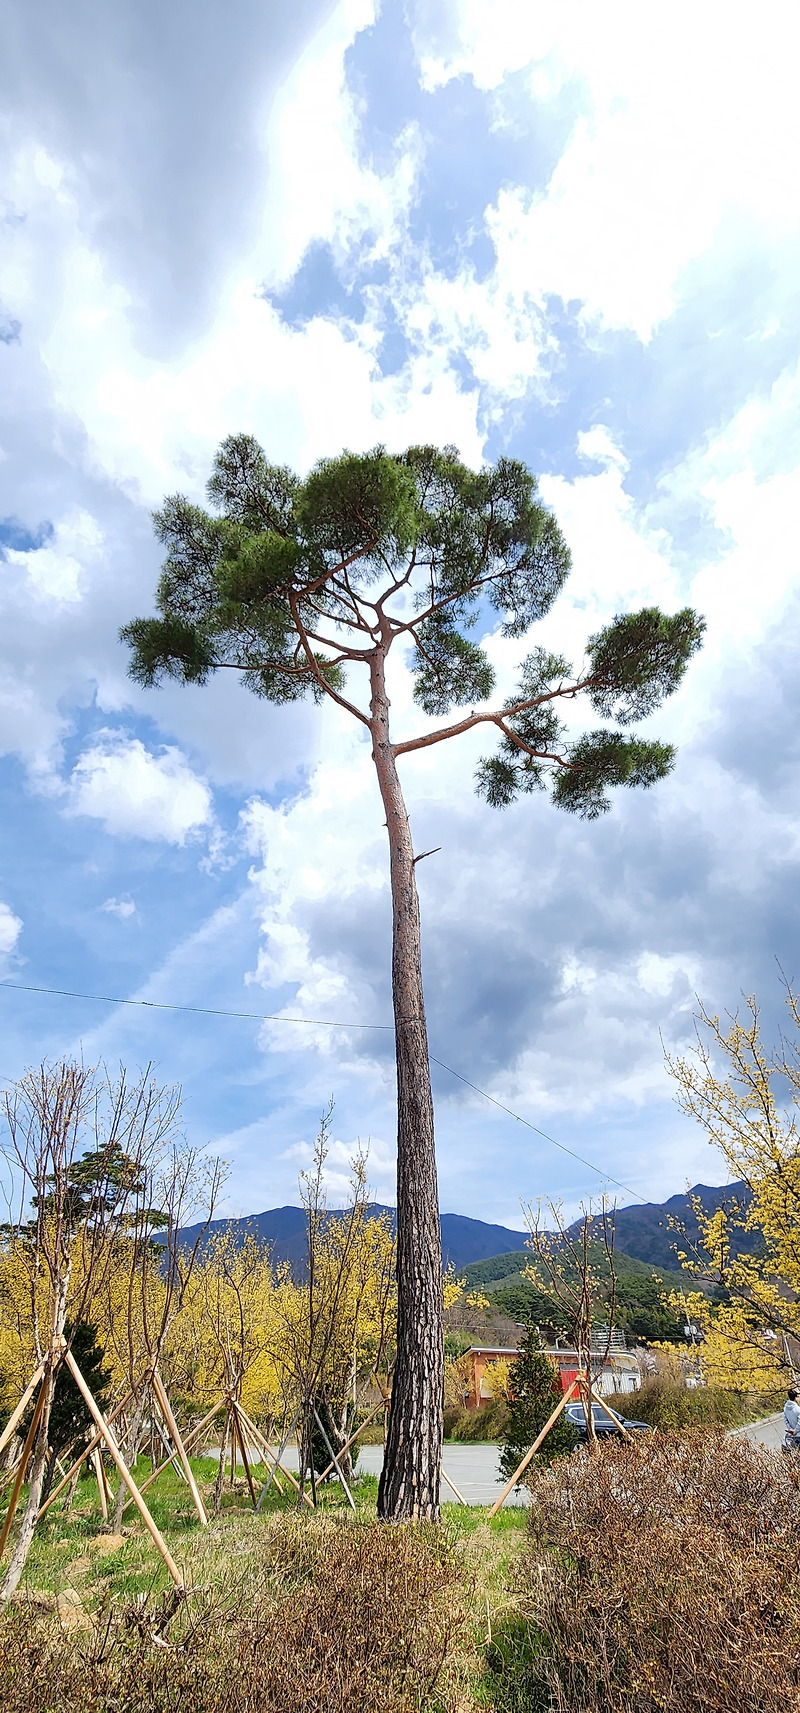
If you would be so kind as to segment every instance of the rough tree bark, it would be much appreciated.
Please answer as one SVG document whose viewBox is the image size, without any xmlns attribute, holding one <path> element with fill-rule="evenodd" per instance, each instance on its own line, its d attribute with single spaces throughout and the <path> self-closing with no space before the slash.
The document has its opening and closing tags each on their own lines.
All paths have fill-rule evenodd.
<svg viewBox="0 0 800 1713">
<path fill-rule="evenodd" d="M 398 1292 L 397 1358 L 388 1421 L 384 1464 L 379 1486 L 378 1515 L 387 1520 L 438 1520 L 443 1428 L 444 1371 L 442 1253 L 434 1138 L 434 1121 L 422 979 L 419 907 L 411 833 L 390 736 L 383 652 L 377 651 L 371 663 L 373 753 L 388 829 L 393 916 L 392 983 L 396 1044 L 398 1119 L 397 1144 L 397 1270 Z"/>
</svg>

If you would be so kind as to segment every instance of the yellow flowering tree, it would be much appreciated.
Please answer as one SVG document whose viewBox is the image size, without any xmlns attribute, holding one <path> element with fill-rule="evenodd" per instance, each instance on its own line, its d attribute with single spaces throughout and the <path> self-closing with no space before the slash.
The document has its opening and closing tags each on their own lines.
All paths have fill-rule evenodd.
<svg viewBox="0 0 800 1713">
<path fill-rule="evenodd" d="M 666 1057 L 681 1109 L 700 1124 L 725 1161 L 732 1180 L 745 1186 L 745 1194 L 708 1215 L 696 1201 L 694 1205 L 700 1239 L 692 1242 L 680 1226 L 678 1255 L 688 1274 L 717 1286 L 713 1299 L 698 1288 L 672 1300 L 704 1329 L 703 1366 L 708 1381 L 737 1389 L 773 1389 L 794 1371 L 800 1346 L 800 1142 L 796 1117 L 800 1098 L 800 999 L 788 985 L 785 994 L 792 1032 L 773 1050 L 764 1044 L 757 1001 L 749 997 L 743 1012 L 721 1020 L 701 1007 L 698 1014 L 696 1046 L 687 1057 Z"/>
<path fill-rule="evenodd" d="M 240 1243 L 229 1226 L 210 1236 L 197 1261 L 181 1312 L 170 1332 L 165 1352 L 174 1389 L 205 1407 L 227 1393 L 243 1403 L 245 1387 L 248 1394 L 246 1408 L 253 1402 L 252 1370 L 269 1339 L 269 1299 L 272 1288 L 270 1250 L 249 1233 Z"/>
</svg>

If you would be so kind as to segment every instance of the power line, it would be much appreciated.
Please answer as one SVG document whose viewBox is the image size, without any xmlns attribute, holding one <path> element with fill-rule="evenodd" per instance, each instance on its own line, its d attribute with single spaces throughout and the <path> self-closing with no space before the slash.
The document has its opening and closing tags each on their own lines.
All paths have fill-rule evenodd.
<svg viewBox="0 0 800 1713">
<path fill-rule="evenodd" d="M 438 1065 L 515 1120 L 538 1134 L 558 1149 L 571 1157 L 595 1173 L 605 1181 L 623 1190 L 645 1205 L 646 1201 L 639 1193 L 596 1166 L 502 1103 L 439 1059 L 430 1054 L 431 1062 Z"/>
<path fill-rule="evenodd" d="M 270 1021 L 298 1024 L 312 1024 L 320 1027 L 380 1031 L 391 1031 L 394 1025 L 351 1023 L 336 1020 L 290 1017 L 280 1014 L 264 1014 L 142 1000 L 103 995 L 94 995 L 6 981 L 1 981 L 0 987 L 21 991 L 104 1003 L 247 1020 Z M 535 1125 L 514 1111 L 435 1056 L 430 1054 L 430 1060 L 480 1096 L 572 1158 L 605 1181 L 624 1191 L 646 1205 L 644 1197 Z"/>
<path fill-rule="evenodd" d="M 262 1014 L 186 1005 L 181 1005 L 103 995 L 94 995 L 3 981 L 0 986 L 26 992 L 59 996 L 118 1005 L 134 1006 L 172 1011 L 250 1020 L 283 1022 L 346 1029 L 390 1030 L 393 1025 L 351 1023 L 310 1018 L 289 1017 L 278 1014 Z"/>
</svg>

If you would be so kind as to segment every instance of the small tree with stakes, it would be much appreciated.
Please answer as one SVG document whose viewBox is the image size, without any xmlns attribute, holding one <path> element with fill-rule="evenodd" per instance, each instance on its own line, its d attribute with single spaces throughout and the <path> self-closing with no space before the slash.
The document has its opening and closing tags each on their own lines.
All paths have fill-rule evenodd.
<svg viewBox="0 0 800 1713">
<path fill-rule="evenodd" d="M 469 634 L 489 609 L 499 615 L 504 636 L 521 640 L 548 611 L 567 577 L 571 557 L 553 516 L 537 498 L 535 478 L 521 462 L 506 458 L 475 472 L 450 448 L 414 447 L 397 456 L 382 449 L 321 461 L 305 480 L 269 462 L 256 440 L 244 433 L 222 443 L 208 487 L 211 513 L 175 495 L 154 518 L 167 555 L 157 593 L 158 617 L 135 619 L 121 633 L 132 649 L 132 677 L 147 686 L 169 677 L 200 685 L 218 670 L 235 671 L 255 694 L 282 704 L 302 697 L 329 698 L 368 732 L 388 831 L 393 919 L 392 977 L 398 1095 L 397 1240 L 398 1306 L 397 1357 L 378 1510 L 384 1518 L 438 1518 L 443 1396 L 442 1271 L 432 1101 L 421 969 L 419 910 L 413 844 L 397 766 L 402 756 L 486 725 L 499 737 L 499 750 L 478 766 L 477 788 L 494 807 L 550 782 L 556 805 L 592 819 L 608 807 L 609 786 L 649 786 L 670 772 L 673 748 L 620 730 L 651 713 L 678 685 L 701 639 L 703 622 L 689 609 L 667 617 L 655 608 L 619 617 L 587 641 L 585 666 L 576 674 L 562 658 L 537 647 L 524 658 L 518 688 L 504 703 L 488 706 L 495 678 L 487 653 Z M 391 728 L 385 664 L 393 646 L 410 648 L 416 700 L 434 722 L 422 734 L 398 740 Z M 580 696 L 615 726 L 569 738 L 558 708 Z M 454 707 L 468 710 L 453 722 L 445 718 Z"/>
</svg>

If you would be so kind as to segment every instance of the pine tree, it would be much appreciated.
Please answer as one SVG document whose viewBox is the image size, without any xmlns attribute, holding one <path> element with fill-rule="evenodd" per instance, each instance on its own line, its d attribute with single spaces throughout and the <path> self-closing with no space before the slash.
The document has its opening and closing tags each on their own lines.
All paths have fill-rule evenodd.
<svg viewBox="0 0 800 1713">
<path fill-rule="evenodd" d="M 555 805 L 591 820 L 610 807 L 608 788 L 650 786 L 671 771 L 673 747 L 626 732 L 676 690 L 701 640 L 704 622 L 689 608 L 669 617 L 654 607 L 618 617 L 587 640 L 581 668 L 539 646 L 523 657 L 517 689 L 502 703 L 489 706 L 496 678 L 488 655 L 471 633 L 493 610 L 505 638 L 521 639 L 547 614 L 569 574 L 571 556 L 554 517 L 537 497 L 535 478 L 523 463 L 505 457 L 475 472 L 449 447 L 418 446 L 393 456 L 382 448 L 321 461 L 305 479 L 270 463 L 254 438 L 243 433 L 222 443 L 208 486 L 211 512 L 178 495 L 167 499 L 153 521 L 167 553 L 156 596 L 159 617 L 134 619 L 120 633 L 131 649 L 131 674 L 144 686 L 169 678 L 199 686 L 218 670 L 234 670 L 251 691 L 276 703 L 327 698 L 361 725 L 370 743 L 388 836 L 393 917 L 392 976 L 397 1082 L 397 1350 L 379 1502 L 381 1517 L 438 1519 L 444 1384 L 442 1258 L 427 1031 L 422 981 L 417 862 L 397 765 L 402 756 L 486 726 L 500 744 L 477 768 L 476 788 L 495 808 L 549 784 Z M 399 742 L 392 730 L 385 669 L 393 645 L 408 650 L 418 706 L 434 723 Z M 558 712 L 582 696 L 606 726 L 572 736 Z"/>
<path fill-rule="evenodd" d="M 510 1479 L 542 1429 L 562 1395 L 560 1376 L 551 1358 L 540 1348 L 537 1329 L 529 1325 L 518 1356 L 511 1368 L 510 1382 L 511 1392 L 508 1421 L 501 1443 L 503 1447 L 498 1468 L 504 1481 Z M 562 1411 L 535 1456 L 544 1465 L 573 1452 L 578 1442 L 579 1433 Z"/>
</svg>

